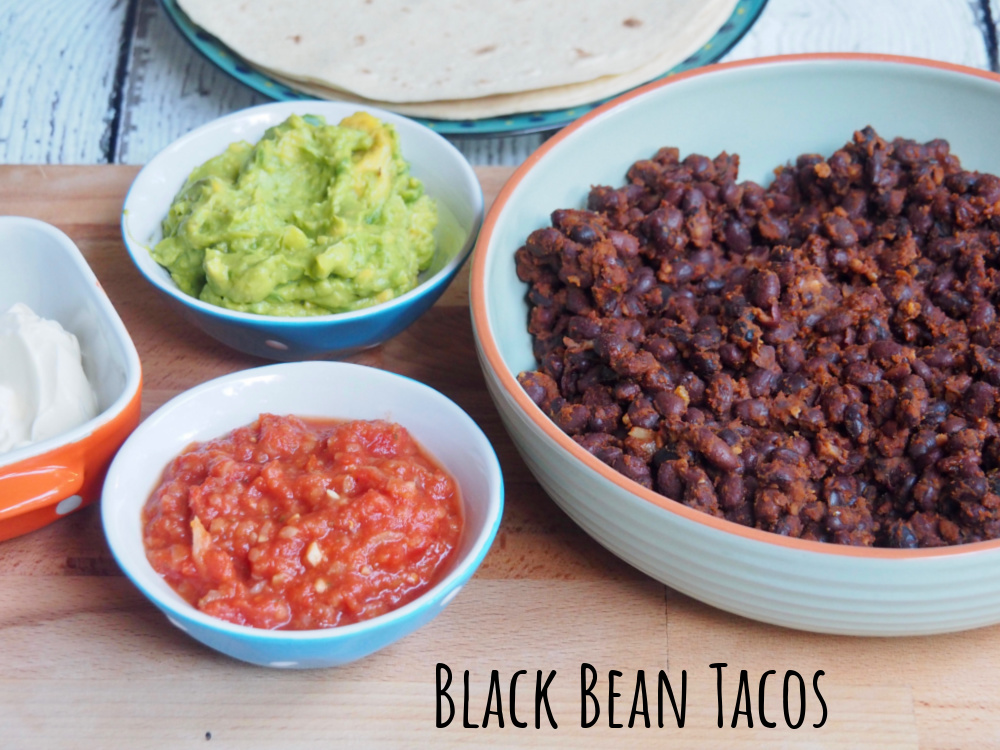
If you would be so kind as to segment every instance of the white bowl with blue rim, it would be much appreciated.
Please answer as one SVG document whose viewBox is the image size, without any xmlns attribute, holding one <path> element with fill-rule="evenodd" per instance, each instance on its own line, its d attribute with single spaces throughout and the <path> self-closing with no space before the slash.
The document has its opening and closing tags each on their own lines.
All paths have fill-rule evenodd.
<svg viewBox="0 0 1000 750">
<path fill-rule="evenodd" d="M 503 480 L 495 451 L 479 427 L 460 407 L 439 392 L 412 379 L 361 365 L 330 362 L 303 362 L 278 364 L 237 372 L 205 383 L 175 397 L 143 422 L 121 448 L 108 473 L 101 502 L 102 522 L 112 553 L 125 574 L 174 626 L 211 648 L 243 661 L 278 668 L 306 668 L 336 666 L 362 658 L 404 637 L 431 621 L 449 604 L 474 573 L 489 550 L 500 523 L 503 506 Z M 200 612 L 180 596 L 152 567 L 145 555 L 141 517 L 143 507 L 161 480 L 166 465 L 192 443 L 219 437 L 255 420 L 262 413 L 331 419 L 387 419 L 402 425 L 457 482 L 462 501 L 463 527 L 459 542 L 438 580 L 413 601 L 373 619 L 327 629 L 309 630 L 268 630 L 233 624 Z"/>
<path fill-rule="evenodd" d="M 238 350 L 267 359 L 287 361 L 344 356 L 381 343 L 403 331 L 432 306 L 455 277 L 472 250 L 483 216 L 483 194 L 475 173 L 463 155 L 443 137 L 414 120 L 370 106 L 362 109 L 382 121 L 392 124 L 398 132 L 403 157 L 439 207 L 439 224 L 435 234 L 438 246 L 430 267 L 419 275 L 417 287 L 387 302 L 355 311 L 299 318 L 253 314 L 221 308 L 186 294 L 175 284 L 168 271 L 154 260 L 150 251 L 162 237 L 161 224 L 173 200 L 193 170 L 237 141 L 258 142 L 268 128 L 279 124 L 292 114 L 321 116 L 333 124 L 361 109 L 358 105 L 338 102 L 300 101 L 267 104 L 238 111 L 195 129 L 161 151 L 139 172 L 126 197 L 120 223 L 126 248 L 139 271 L 181 316 L 215 339 Z"/>
</svg>

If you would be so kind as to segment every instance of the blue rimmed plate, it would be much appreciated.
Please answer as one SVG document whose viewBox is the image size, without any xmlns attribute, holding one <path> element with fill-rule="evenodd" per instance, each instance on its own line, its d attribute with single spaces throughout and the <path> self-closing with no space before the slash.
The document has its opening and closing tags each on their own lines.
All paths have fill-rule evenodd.
<svg viewBox="0 0 1000 750">
<path fill-rule="evenodd" d="M 182 11 L 175 0 L 160 0 L 162 7 L 183 36 L 208 60 L 239 81 L 257 91 L 278 101 L 290 101 L 316 99 L 313 95 L 302 92 L 272 78 L 245 62 L 215 37 L 195 25 Z M 472 137 L 476 136 L 517 135 L 559 129 L 608 100 L 603 99 L 592 103 L 571 108 L 459 121 L 411 117 L 443 135 Z M 695 53 L 666 73 L 663 77 L 672 75 L 715 62 L 728 52 L 743 36 L 758 18 L 768 0 L 739 0 L 731 16 L 711 40 Z"/>
</svg>

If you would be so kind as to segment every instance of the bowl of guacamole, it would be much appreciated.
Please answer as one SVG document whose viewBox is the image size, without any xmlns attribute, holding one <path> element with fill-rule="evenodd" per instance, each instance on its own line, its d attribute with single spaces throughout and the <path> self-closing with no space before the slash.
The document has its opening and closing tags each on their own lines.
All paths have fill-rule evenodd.
<svg viewBox="0 0 1000 750">
<path fill-rule="evenodd" d="M 217 340 L 256 356 L 285 360 L 340 356 L 378 344 L 406 328 L 438 298 L 469 254 L 483 219 L 482 193 L 471 167 L 452 145 L 422 125 L 391 113 L 338 102 L 275 103 L 237 112 L 189 133 L 156 156 L 138 175 L 123 206 L 122 228 L 126 246 L 137 267 L 183 316 Z"/>
</svg>

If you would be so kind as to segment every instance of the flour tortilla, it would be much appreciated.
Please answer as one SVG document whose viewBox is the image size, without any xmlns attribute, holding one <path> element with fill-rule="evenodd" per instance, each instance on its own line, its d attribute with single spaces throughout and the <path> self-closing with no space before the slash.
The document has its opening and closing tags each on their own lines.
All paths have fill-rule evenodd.
<svg viewBox="0 0 1000 750">
<path fill-rule="evenodd" d="M 348 92 L 317 84 L 287 77 L 276 71 L 261 67 L 262 72 L 296 90 L 324 99 L 354 102 L 362 106 L 372 106 L 390 110 L 409 116 L 453 120 L 476 119 L 555 109 L 566 109 L 608 98 L 660 76 L 702 47 L 718 30 L 716 5 L 724 5 L 728 11 L 726 19 L 738 0 L 713 0 L 705 3 L 699 16 L 690 24 L 688 37 L 677 42 L 676 46 L 638 69 L 619 75 L 604 76 L 587 82 L 515 93 L 446 101 L 393 103 L 359 97 Z"/>
<path fill-rule="evenodd" d="M 536 0 L 348 0 L 178 0 L 192 21 L 252 64 L 292 80 L 349 93 L 370 101 L 384 103 L 447 102 L 554 89 L 644 71 L 654 62 L 665 71 L 682 60 L 705 39 L 704 28 L 716 31 L 730 16 L 736 0 L 575 0 L 571 3 Z"/>
</svg>

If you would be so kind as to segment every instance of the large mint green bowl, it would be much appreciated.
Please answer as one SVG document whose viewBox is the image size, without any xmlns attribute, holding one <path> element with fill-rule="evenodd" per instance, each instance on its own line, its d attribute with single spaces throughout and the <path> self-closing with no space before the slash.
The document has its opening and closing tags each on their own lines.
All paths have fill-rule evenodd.
<svg viewBox="0 0 1000 750">
<path fill-rule="evenodd" d="M 527 330 L 526 286 L 516 278 L 513 255 L 532 230 L 549 225 L 549 215 L 555 208 L 584 207 L 590 185 L 622 185 L 627 166 L 665 146 L 713 156 L 722 151 L 740 154 L 740 178 L 767 182 L 773 168 L 809 151 L 830 154 L 850 139 L 854 131 L 871 124 L 885 138 L 901 136 L 922 141 L 945 137 L 966 167 L 1000 174 L 1000 77 L 985 72 L 917 59 L 852 55 L 815 55 L 765 59 L 710 67 L 662 81 L 610 102 L 548 141 L 507 183 L 486 219 L 475 251 L 471 293 L 477 349 L 491 394 L 507 428 L 532 472 L 560 507 L 602 545 L 637 568 L 673 588 L 719 608 L 762 621 L 810 631 L 859 635 L 912 635 L 955 631 L 1000 623 L 1000 540 L 936 550 L 857 549 L 787 538 L 713 518 L 649 491 L 611 470 L 559 431 L 516 383 L 516 373 L 536 367 Z"/>
</svg>

